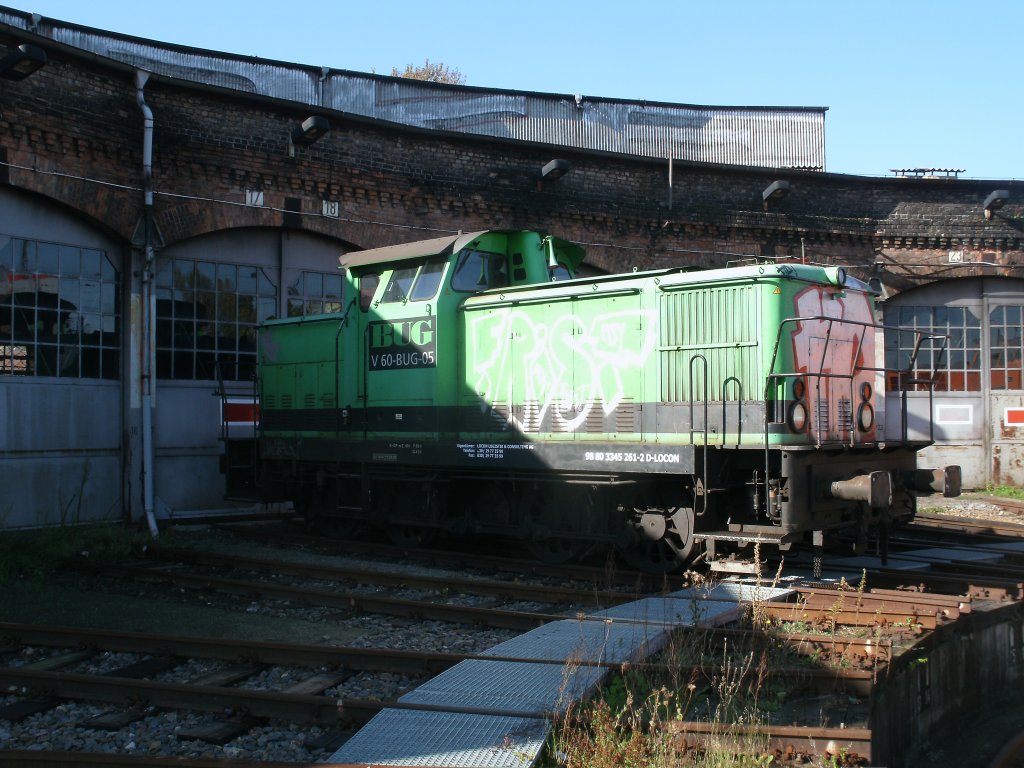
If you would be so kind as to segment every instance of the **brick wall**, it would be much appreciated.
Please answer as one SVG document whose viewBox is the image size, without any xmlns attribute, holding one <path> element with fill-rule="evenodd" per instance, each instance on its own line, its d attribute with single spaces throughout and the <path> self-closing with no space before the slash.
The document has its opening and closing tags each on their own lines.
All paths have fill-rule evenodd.
<svg viewBox="0 0 1024 768">
<path fill-rule="evenodd" d="M 362 248 L 440 235 L 444 232 L 502 227 L 538 227 L 587 244 L 589 264 L 610 271 L 691 263 L 719 264 L 730 254 L 782 255 L 867 267 L 876 261 L 904 267 L 889 276 L 895 289 L 931 279 L 950 263 L 949 251 L 963 251 L 963 261 L 987 261 L 1008 266 L 999 273 L 1024 276 L 1012 266 L 1024 264 L 1024 183 L 880 178 L 675 163 L 669 207 L 669 163 L 395 127 L 341 115 L 331 115 L 331 132 L 311 147 L 290 150 L 288 133 L 312 112 L 307 107 L 150 79 L 144 96 L 155 117 L 153 178 L 156 221 L 166 244 L 216 230 L 244 226 L 291 226 L 326 234 Z M 130 68 L 51 49 L 48 65 L 21 83 L 0 80 L 0 149 L 10 166 L 0 180 L 62 202 L 128 241 L 142 213 L 142 121 Z M 1012 200 L 988 221 L 982 216 L 982 200 L 995 188 L 1009 188 Z M 574 169 L 560 180 L 540 182 L 540 167 L 556 156 L 570 160 Z M 763 209 L 761 190 L 780 177 L 791 182 L 791 194 Z M 247 189 L 264 193 L 264 208 L 244 206 Z M 340 203 L 338 220 L 320 214 L 324 198 Z"/>
</svg>

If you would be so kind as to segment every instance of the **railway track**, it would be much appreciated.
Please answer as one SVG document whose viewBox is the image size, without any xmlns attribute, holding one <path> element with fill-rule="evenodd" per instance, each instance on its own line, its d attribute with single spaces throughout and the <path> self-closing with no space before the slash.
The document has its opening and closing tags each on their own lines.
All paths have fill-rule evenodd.
<svg viewBox="0 0 1024 768">
<path fill-rule="evenodd" d="M 908 529 L 913 530 L 937 530 L 953 536 L 957 535 L 966 534 L 972 537 L 993 539 L 1010 537 L 1015 538 L 1024 538 L 1024 523 L 1009 521 L 1005 522 L 986 519 L 959 517 L 949 515 L 917 514 Z M 1024 510 L 1024 503 L 1021 504 L 1022 510 Z"/>
<path fill-rule="evenodd" d="M 347 554 L 392 563 L 398 561 L 459 570 L 468 570 L 488 574 L 509 574 L 531 579 L 547 579 L 584 588 L 613 590 L 619 588 L 634 593 L 657 591 L 678 578 L 665 575 L 656 576 L 625 567 L 614 560 L 601 565 L 571 564 L 554 565 L 527 558 L 517 558 L 484 549 L 441 549 L 431 546 L 411 548 L 362 539 L 346 540 L 303 533 L 279 525 L 265 526 L 246 526 L 224 524 L 216 526 L 218 530 L 246 540 L 274 545 L 287 545 L 334 555 Z"/>
<path fill-rule="evenodd" d="M 223 744 L 247 730 L 271 719 L 329 727 L 334 733 L 318 738 L 319 745 L 341 740 L 338 732 L 367 721 L 384 707 L 417 708 L 389 701 L 343 698 L 324 694 L 347 677 L 363 671 L 398 673 L 413 679 L 433 675 L 471 657 L 491 661 L 523 661 L 498 655 L 441 654 L 421 652 L 237 641 L 0 623 L 0 651 L 8 663 L 0 669 L 0 687 L 7 691 L 7 702 L 0 707 L 0 719 L 14 723 L 41 712 L 56 709 L 70 700 L 101 704 L 106 709 L 76 723 L 82 729 L 119 730 L 169 709 L 197 711 L 212 715 L 202 726 L 175 732 L 178 740 Z M 802 691 L 868 696 L 879 672 L 838 666 L 830 668 L 808 666 L 776 667 L 769 674 Z M 876 662 L 886 654 L 879 644 L 851 639 L 840 640 L 781 634 L 776 639 L 790 644 L 796 654 L 809 654 L 829 646 L 838 658 L 850 659 L 850 649 L 856 645 L 862 658 L 874 654 Z M 292 671 L 293 682 L 284 689 L 244 688 L 240 683 L 270 669 L 283 666 Z M 709 685 L 716 672 L 709 666 L 673 667 L 672 674 Z M 194 664 L 203 660 L 203 672 L 183 682 L 167 682 L 160 673 Z M 730 630 L 709 633 L 705 639 L 714 644 L 753 640 L 755 633 Z M 120 654 L 117 661 L 89 672 L 79 671 L 83 664 L 105 654 Z M 634 668 L 644 674 L 667 673 L 665 664 L 639 663 Z M 48 651 L 32 653 L 32 661 L 14 667 L 10 662 L 29 648 Z M 599 666 L 615 669 L 619 664 L 605 663 Z M 221 663 L 210 669 L 210 660 Z"/>
<path fill-rule="evenodd" d="M 171 710 L 190 712 L 185 736 L 223 740 L 240 731 L 287 721 L 310 733 L 311 755 L 342 738 L 340 734 L 375 715 L 403 689 L 396 680 L 392 694 L 369 699 L 344 694 L 344 681 L 360 674 L 391 674 L 407 685 L 466 659 L 517 660 L 504 657 L 416 651 L 258 643 L 0 624 L 0 686 L 13 691 L 0 701 L 7 708 L 35 699 L 98 719 L 83 729 L 102 726 L 132 728 L 132 723 Z M 730 627 L 702 630 L 697 661 L 673 660 L 674 675 L 709 689 L 717 669 L 700 658 L 721 658 L 726 647 L 737 651 L 767 642 L 777 655 L 768 676 L 813 701 L 832 696 L 863 712 L 879 680 L 884 680 L 904 649 L 976 608 L 975 600 L 1019 600 L 1024 575 L 1012 558 L 999 564 L 933 562 L 922 570 L 870 569 L 866 586 L 839 589 L 819 583 L 794 584 L 795 597 L 786 604 L 758 606 L 759 620 L 775 627 L 767 641 L 764 632 Z M 287 601 L 292 604 L 329 604 L 342 615 L 371 612 L 400 618 L 410 626 L 429 619 L 468 628 L 490 623 L 519 631 L 621 602 L 629 597 L 628 589 L 554 584 L 549 574 L 495 578 L 454 577 L 423 567 L 407 573 L 335 562 L 300 563 L 266 549 L 261 557 L 155 548 L 145 562 L 119 565 L 78 564 L 92 577 L 115 583 L 144 584 L 148 590 L 208 595 L 214 590 L 250 601 Z M 26 645 L 49 648 L 36 667 L 8 663 Z M 77 666 L 101 652 L 115 654 L 108 668 L 83 673 Z M 20 753 L 0 749 L 0 765 L 46 765 L 44 756 L 17 762 Z M 487 605 L 438 605 L 439 614 L 426 613 L 434 602 L 468 597 Z M 639 663 L 633 667 L 652 676 L 666 672 L 664 663 Z M 244 680 L 261 675 L 282 684 L 243 688 Z M 800 739 L 827 738 L 827 727 L 800 730 Z M 177 680 L 164 674 L 193 664 L 196 671 Z M 154 756 L 134 764 L 126 756 L 123 765 L 168 765 Z M 532 610 L 511 610 L 496 601 L 527 602 Z M 703 736 L 692 728 L 676 735 L 697 744 Z M 772 726 L 784 753 L 785 733 Z M 848 727 L 843 736 L 849 744 L 857 735 Z M 679 645 L 695 647 L 693 638 L 682 637 Z M 424 592 L 420 599 L 409 599 L 408 592 Z M 244 765 L 244 750 L 232 765 Z M 193 747 L 183 754 L 204 755 Z"/>
<path fill-rule="evenodd" d="M 214 592 L 251 599 L 278 600 L 310 606 L 333 608 L 352 614 L 374 614 L 411 619 L 524 631 L 549 621 L 565 618 L 567 614 L 537 610 L 514 610 L 491 606 L 454 604 L 444 601 L 447 596 L 437 595 L 421 599 L 411 599 L 365 592 L 327 589 L 304 585 L 298 586 L 278 584 L 268 580 L 232 578 L 136 565 L 80 565 L 76 566 L 95 574 L 205 592 Z"/>
</svg>

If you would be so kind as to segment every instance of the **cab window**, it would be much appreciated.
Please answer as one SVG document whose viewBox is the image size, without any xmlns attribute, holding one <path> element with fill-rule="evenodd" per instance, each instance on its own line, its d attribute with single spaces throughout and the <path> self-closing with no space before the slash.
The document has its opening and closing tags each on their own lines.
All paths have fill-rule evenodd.
<svg viewBox="0 0 1024 768">
<path fill-rule="evenodd" d="M 441 282 L 445 265 L 445 259 L 435 259 L 416 266 L 394 269 L 381 298 L 381 303 L 395 303 L 411 301 L 422 301 L 430 299 L 436 295 Z"/>
<path fill-rule="evenodd" d="M 381 298 L 381 303 L 396 303 L 406 301 L 410 293 L 418 267 L 408 267 L 394 270 Z"/>
<path fill-rule="evenodd" d="M 549 275 L 552 282 L 557 282 L 571 280 L 572 276 L 567 268 L 560 263 L 555 266 L 549 268 Z"/>
<path fill-rule="evenodd" d="M 453 290 L 465 292 L 475 292 L 490 288 L 508 286 L 507 259 L 504 254 L 467 249 L 460 254 L 452 281 Z"/>
<path fill-rule="evenodd" d="M 365 312 L 369 310 L 374 295 L 379 284 L 381 275 L 375 272 L 370 272 L 359 276 L 360 300 L 360 309 Z"/>
<path fill-rule="evenodd" d="M 440 260 L 425 263 L 421 268 L 409 300 L 418 301 L 431 299 L 436 295 L 441 282 L 446 261 Z"/>
</svg>

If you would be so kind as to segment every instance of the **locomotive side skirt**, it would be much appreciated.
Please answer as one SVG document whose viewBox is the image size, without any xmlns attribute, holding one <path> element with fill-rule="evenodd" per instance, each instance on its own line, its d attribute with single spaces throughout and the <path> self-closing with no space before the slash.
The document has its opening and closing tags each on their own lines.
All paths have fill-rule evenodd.
<svg viewBox="0 0 1024 768">
<path fill-rule="evenodd" d="M 325 438 L 309 437 L 300 439 L 268 438 L 263 441 L 263 457 L 268 460 L 381 464 L 386 465 L 456 469 L 483 469 L 526 472 L 548 472 L 689 474 L 694 471 L 694 448 L 690 446 L 657 446 L 622 443 L 552 443 L 468 441 L 451 444 L 400 439 L 341 442 Z"/>
</svg>

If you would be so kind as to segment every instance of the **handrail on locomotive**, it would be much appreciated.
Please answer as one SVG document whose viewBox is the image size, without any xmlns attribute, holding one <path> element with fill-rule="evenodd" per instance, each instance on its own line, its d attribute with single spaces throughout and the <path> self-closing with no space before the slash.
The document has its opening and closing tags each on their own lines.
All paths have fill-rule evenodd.
<svg viewBox="0 0 1024 768">
<path fill-rule="evenodd" d="M 848 381 L 850 402 L 855 402 L 855 378 L 859 372 L 896 373 L 900 384 L 900 432 L 897 442 L 909 446 L 907 384 L 924 385 L 928 394 L 928 412 L 932 413 L 937 367 L 933 368 L 931 376 L 926 378 L 904 378 L 913 375 L 923 344 L 929 340 L 941 342 L 932 359 L 936 367 L 944 354 L 949 336 L 912 329 L 904 329 L 877 323 L 819 315 L 787 318 L 780 322 L 766 379 L 764 395 L 768 401 L 775 383 L 796 378 L 814 379 L 814 386 L 819 400 L 823 380 L 836 379 Z M 835 324 L 860 327 L 857 349 L 852 357 L 853 364 L 849 373 L 825 372 L 826 356 L 822 354 L 818 371 L 775 371 L 786 326 L 803 323 L 823 323 L 827 326 L 825 346 L 830 342 Z M 915 334 L 916 340 L 905 369 L 858 364 L 864 344 L 864 336 L 870 329 L 900 333 L 905 332 Z M 873 472 L 831 484 L 830 492 L 837 498 L 865 502 L 874 507 L 887 507 L 891 502 L 892 477 L 882 482 L 878 472 Z M 948 467 L 928 471 L 928 481 L 916 477 L 906 483 L 916 490 L 924 491 L 924 485 L 947 496 L 957 496 L 960 492 L 959 468 Z M 767 410 L 764 421 L 764 500 L 771 498 L 771 483 L 769 433 L 769 420 Z M 853 409 L 850 410 L 849 448 L 856 446 Z M 821 420 L 815 420 L 815 448 L 823 445 Z M 918 441 L 923 445 L 934 441 L 934 420 L 928 419 L 928 441 Z M 882 442 L 892 442 L 887 435 Z"/>
</svg>

